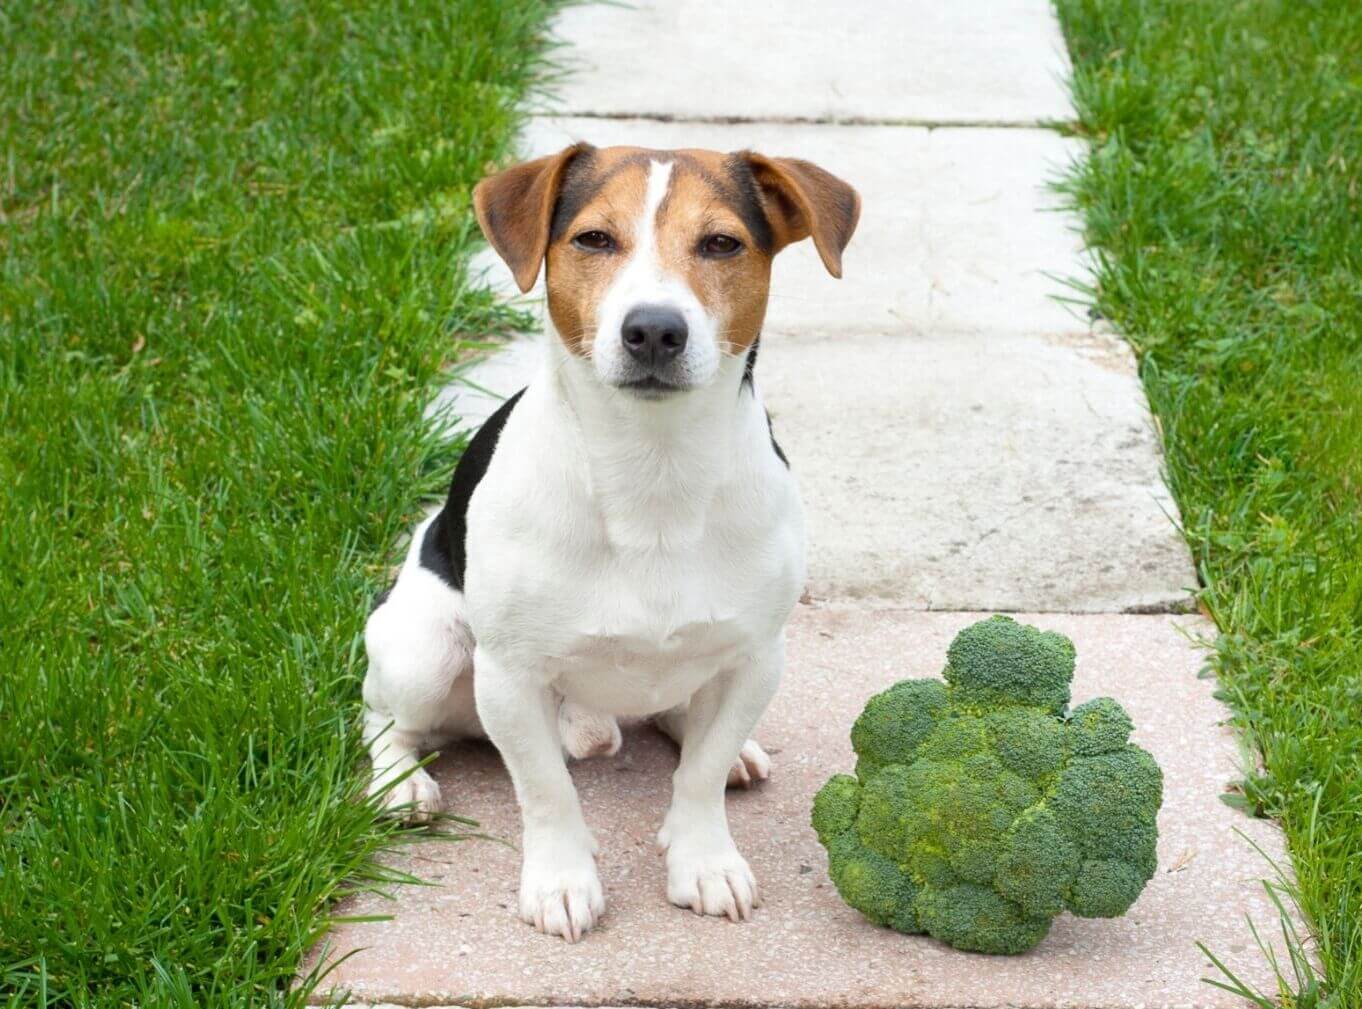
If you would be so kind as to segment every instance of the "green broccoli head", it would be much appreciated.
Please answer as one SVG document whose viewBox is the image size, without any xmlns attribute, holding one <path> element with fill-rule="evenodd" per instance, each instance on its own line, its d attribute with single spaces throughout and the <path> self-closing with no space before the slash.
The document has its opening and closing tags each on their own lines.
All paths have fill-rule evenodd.
<svg viewBox="0 0 1362 1009">
<path fill-rule="evenodd" d="M 1069 702 L 1069 688 L 1075 664 L 1075 651 L 1071 641 L 1062 635 L 1019 624 L 1006 616 L 994 616 L 962 630 L 949 646 L 944 676 L 952 691 L 954 701 L 963 706 L 976 706 L 988 710 L 1014 705 L 1040 708 L 1055 714 L 1061 714 Z"/>
<path fill-rule="evenodd" d="M 1129 909 L 1155 871 L 1156 817 L 1162 798 L 1161 770 L 1146 752 L 1127 741 L 1133 725 L 1117 701 L 1100 697 L 1066 713 L 1075 652 L 1069 639 L 997 616 L 962 630 L 950 646 L 944 680 L 906 680 L 871 698 L 851 731 L 857 775 L 836 774 L 815 796 L 812 824 L 828 853 L 830 877 L 846 902 L 874 922 L 911 934 L 925 933 L 960 949 L 991 953 L 1020 953 L 1035 946 L 1062 910 L 1086 917 L 1115 917 Z"/>
</svg>

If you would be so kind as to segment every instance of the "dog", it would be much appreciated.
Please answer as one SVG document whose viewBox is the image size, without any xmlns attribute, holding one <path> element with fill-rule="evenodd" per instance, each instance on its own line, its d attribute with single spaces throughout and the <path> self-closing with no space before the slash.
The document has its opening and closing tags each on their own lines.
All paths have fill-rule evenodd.
<svg viewBox="0 0 1362 1009">
<path fill-rule="evenodd" d="M 485 237 L 527 293 L 544 265 L 550 338 L 540 373 L 491 416 L 466 446 L 442 509 L 418 525 L 396 582 L 367 620 L 364 736 L 373 762 L 372 794 L 413 819 L 428 817 L 441 804 L 438 786 L 419 764 L 420 754 L 455 738 L 485 736 L 500 750 L 524 820 L 519 915 L 542 932 L 575 942 L 598 922 L 606 907 L 595 863 L 597 846 L 583 816 L 564 758 L 614 753 L 621 744 L 617 716 L 648 716 L 681 747 L 672 800 L 657 838 L 666 858 L 668 900 L 698 913 L 746 921 L 760 902 L 756 881 L 729 834 L 724 787 L 766 778 L 769 758 L 749 735 L 776 690 L 784 662 L 783 629 L 806 581 L 804 522 L 797 486 L 759 394 L 754 372 L 775 253 L 808 236 L 834 278 L 860 215 L 860 198 L 851 186 L 809 162 L 744 153 L 576 146 L 486 177 L 473 191 L 474 210 Z"/>
</svg>

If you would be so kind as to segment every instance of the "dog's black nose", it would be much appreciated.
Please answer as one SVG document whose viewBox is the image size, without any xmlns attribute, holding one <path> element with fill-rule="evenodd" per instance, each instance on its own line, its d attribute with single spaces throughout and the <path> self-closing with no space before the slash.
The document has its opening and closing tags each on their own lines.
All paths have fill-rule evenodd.
<svg viewBox="0 0 1362 1009">
<path fill-rule="evenodd" d="M 631 309 L 625 317 L 621 331 L 623 345 L 631 356 L 640 363 L 650 367 L 663 365 L 675 358 L 686 346 L 689 328 L 679 311 L 668 307 L 644 305 Z"/>
</svg>

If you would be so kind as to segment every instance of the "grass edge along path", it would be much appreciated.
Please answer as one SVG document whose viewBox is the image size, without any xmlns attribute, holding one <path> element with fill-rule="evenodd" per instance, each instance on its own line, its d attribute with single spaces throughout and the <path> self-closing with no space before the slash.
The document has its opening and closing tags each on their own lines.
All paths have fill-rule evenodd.
<svg viewBox="0 0 1362 1009">
<path fill-rule="evenodd" d="M 524 96 L 547 77 L 545 28 L 554 0 L 312 0 L 184 5 L 148 0 L 117 4 L 22 1 L 0 8 L 0 487 L 0 1006 L 299 1006 L 309 989 L 291 984 L 304 952 L 327 930 L 327 907 L 349 887 L 385 884 L 373 856 L 401 838 L 364 805 L 357 721 L 364 615 L 423 493 L 437 490 L 459 449 L 431 434 L 421 412 L 458 342 L 523 323 L 464 273 L 479 240 L 468 209 L 471 184 L 509 153 Z"/>
<path fill-rule="evenodd" d="M 1211 662 L 1236 723 L 1261 759 L 1227 800 L 1247 811 L 1277 818 L 1286 834 L 1296 877 L 1279 891 L 1300 906 L 1312 928 L 1303 950 L 1322 967 L 1322 979 L 1300 963 L 1279 962 L 1280 991 L 1244 994 L 1259 1005 L 1362 1007 L 1362 215 L 1362 7 L 1345 0 L 1056 0 L 1074 66 L 1072 93 L 1091 152 L 1062 185 L 1082 214 L 1098 262 L 1096 290 L 1083 292 L 1131 341 L 1164 442 L 1169 478 L 1205 588 L 1200 598 L 1220 631 Z"/>
</svg>

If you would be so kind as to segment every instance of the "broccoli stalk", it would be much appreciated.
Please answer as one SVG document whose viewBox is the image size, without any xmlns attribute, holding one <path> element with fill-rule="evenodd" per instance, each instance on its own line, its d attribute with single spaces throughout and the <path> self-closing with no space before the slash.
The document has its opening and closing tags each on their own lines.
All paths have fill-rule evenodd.
<svg viewBox="0 0 1362 1009">
<path fill-rule="evenodd" d="M 850 733 L 858 760 L 855 775 L 832 776 L 813 800 L 813 825 L 828 854 L 830 876 L 844 900 L 872 921 L 909 934 L 926 933 L 959 949 L 1002 954 L 1022 953 L 1039 943 L 1061 910 L 1087 917 L 1118 917 L 1132 905 L 1155 870 L 1156 815 L 1162 800 L 1162 772 L 1147 752 L 1127 741 L 1133 725 L 1120 704 L 1108 698 L 1093 699 L 1067 713 L 1075 652 L 1069 639 L 996 616 L 960 631 L 948 650 L 945 680 L 906 680 L 871 698 Z"/>
</svg>

